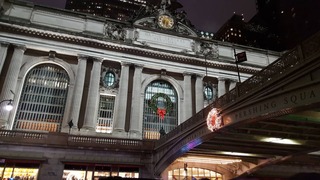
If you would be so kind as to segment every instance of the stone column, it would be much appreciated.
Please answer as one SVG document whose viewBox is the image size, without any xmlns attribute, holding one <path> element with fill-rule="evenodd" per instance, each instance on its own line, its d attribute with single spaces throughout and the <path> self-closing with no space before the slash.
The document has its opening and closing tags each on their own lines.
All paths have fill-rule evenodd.
<svg viewBox="0 0 320 180">
<path fill-rule="evenodd" d="M 183 122 L 190 118 L 192 115 L 192 96 L 191 79 L 191 74 L 187 73 L 184 73 L 184 110 L 182 112 L 184 118 L 182 120 Z"/>
<path fill-rule="evenodd" d="M 196 103 L 196 113 L 197 113 L 204 108 L 204 96 L 203 87 L 204 89 L 203 84 L 203 76 L 199 75 L 197 75 L 195 89 L 196 93 L 195 91 Z"/>
<path fill-rule="evenodd" d="M 139 65 L 135 65 L 134 77 L 133 82 L 133 90 L 132 101 L 131 110 L 130 129 L 130 137 L 139 138 L 141 137 L 140 126 L 140 114 L 141 94 L 141 81 L 142 71 L 143 67 Z"/>
<path fill-rule="evenodd" d="M 237 82 L 236 81 L 232 81 L 230 82 L 229 91 L 236 87 Z"/>
<path fill-rule="evenodd" d="M 100 81 L 101 69 L 102 60 L 97 58 L 95 59 L 94 60 L 92 69 L 88 93 L 88 97 L 86 106 L 86 110 L 85 115 L 83 127 L 86 130 L 95 131 L 96 124 L 97 120 L 98 109 L 99 97 L 100 96 L 99 91 L 99 85 Z"/>
<path fill-rule="evenodd" d="M 78 57 L 78 68 L 77 72 L 75 85 L 74 88 L 71 111 L 71 114 L 69 119 L 72 120 L 73 124 L 74 124 L 73 128 L 76 129 L 77 129 L 78 125 L 79 116 L 82 98 L 83 95 L 84 85 L 86 70 L 87 61 L 88 57 L 81 55 L 79 56 Z"/>
<path fill-rule="evenodd" d="M 116 107 L 114 117 L 114 134 L 117 135 L 117 133 L 121 133 L 124 132 L 126 115 L 126 111 L 128 94 L 128 90 L 129 70 L 129 64 L 125 63 L 123 63 L 122 66 L 120 79 L 119 86 L 119 92 L 116 98 L 116 102 L 115 107 Z"/>
<path fill-rule="evenodd" d="M 1 74 L 2 70 L 7 54 L 7 52 L 9 44 L 7 43 L 2 42 L 0 45 L 0 72 Z"/>
<path fill-rule="evenodd" d="M 226 93 L 225 80 L 224 78 L 219 78 L 218 81 L 218 97 L 220 97 Z"/>
<path fill-rule="evenodd" d="M 21 67 L 24 53 L 26 49 L 26 47 L 24 46 L 18 45 L 16 46 L 15 46 L 13 54 L 10 65 L 9 66 L 7 75 L 4 82 L 2 91 L 0 96 L 0 100 L 3 100 L 14 99 L 14 94 L 15 92 L 18 79 L 19 72 Z M 7 103 L 2 103 L 0 109 L 0 126 L 1 128 L 4 124 L 5 125 L 7 126 L 7 122 L 9 117 L 9 112 L 5 110 L 3 110 L 3 108 L 6 104 Z M 14 101 L 14 105 L 16 105 L 15 103 Z"/>
</svg>

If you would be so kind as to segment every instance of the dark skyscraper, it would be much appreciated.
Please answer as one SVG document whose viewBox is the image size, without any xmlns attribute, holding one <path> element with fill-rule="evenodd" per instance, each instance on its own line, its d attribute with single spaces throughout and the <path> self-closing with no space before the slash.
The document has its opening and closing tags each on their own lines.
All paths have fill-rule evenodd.
<svg viewBox="0 0 320 180">
<path fill-rule="evenodd" d="M 257 0 L 258 13 L 264 21 L 268 24 L 272 31 L 279 35 L 281 38 L 282 36 L 284 41 L 283 43 L 286 48 L 291 48 L 309 36 L 320 30 L 320 10 L 319 12 L 320 5 L 320 1 L 316 0 L 261 0 Z"/>
<path fill-rule="evenodd" d="M 302 41 L 316 32 L 320 30 L 320 11 L 318 10 L 320 6 L 320 1 L 312 0 L 293 0 L 289 1 L 285 0 L 257 0 L 257 7 L 258 13 L 247 23 L 242 20 L 241 16 L 235 15 L 224 24 L 215 35 L 215 39 L 245 45 L 279 51 L 287 50 L 292 48 Z"/>
<path fill-rule="evenodd" d="M 146 6 L 147 2 L 146 0 L 67 0 L 66 3 L 66 9 L 73 10 L 73 11 L 87 13 L 92 14 L 97 16 L 101 16 L 118 20 L 125 21 L 131 18 L 134 14 L 134 13 L 139 11 L 139 9 Z"/>
</svg>

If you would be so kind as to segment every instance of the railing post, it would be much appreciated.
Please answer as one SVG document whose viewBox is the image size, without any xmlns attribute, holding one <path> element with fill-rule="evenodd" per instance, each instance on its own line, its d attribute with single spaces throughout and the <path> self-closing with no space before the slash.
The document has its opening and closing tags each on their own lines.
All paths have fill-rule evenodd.
<svg viewBox="0 0 320 180">
<path fill-rule="evenodd" d="M 304 53 L 305 52 L 303 52 L 301 44 L 300 43 L 297 47 L 298 55 L 300 60 L 303 61 L 305 60 L 304 56 L 305 58 Z"/>
</svg>

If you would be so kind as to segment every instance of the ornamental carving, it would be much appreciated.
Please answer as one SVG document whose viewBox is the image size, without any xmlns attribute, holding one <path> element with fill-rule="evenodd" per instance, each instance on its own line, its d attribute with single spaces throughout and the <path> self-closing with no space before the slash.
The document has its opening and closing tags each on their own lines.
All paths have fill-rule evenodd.
<svg viewBox="0 0 320 180">
<path fill-rule="evenodd" d="M 182 35 L 189 36 L 197 37 L 197 34 L 190 20 L 187 19 L 186 11 L 177 12 L 176 10 L 182 5 L 176 1 L 166 0 L 161 0 L 160 5 L 154 6 L 149 6 L 143 7 L 133 15 L 132 21 L 133 21 L 135 25 L 142 26 L 147 28 L 156 29 L 161 29 L 167 31 L 176 32 Z"/>
<path fill-rule="evenodd" d="M 202 42 L 200 46 L 200 49 L 198 53 L 197 54 L 205 56 L 205 58 L 209 59 L 213 59 L 218 58 L 219 54 L 218 48 L 215 44 L 207 42 Z"/>
<path fill-rule="evenodd" d="M 102 69 L 100 83 L 103 89 L 108 90 L 114 89 L 118 89 L 119 85 L 119 78 L 120 70 L 118 69 L 111 68 L 107 67 L 103 67 Z"/>
<path fill-rule="evenodd" d="M 105 37 L 106 37 L 112 40 L 122 40 L 124 41 L 126 36 L 126 32 L 122 26 L 120 25 L 119 25 L 112 23 L 106 23 L 105 30 Z"/>
</svg>

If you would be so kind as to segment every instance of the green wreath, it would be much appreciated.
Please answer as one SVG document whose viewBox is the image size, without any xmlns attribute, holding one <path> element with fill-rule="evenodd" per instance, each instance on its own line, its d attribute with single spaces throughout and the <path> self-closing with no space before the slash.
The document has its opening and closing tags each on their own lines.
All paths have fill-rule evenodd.
<svg viewBox="0 0 320 180">
<path fill-rule="evenodd" d="M 173 103 L 172 102 L 169 96 L 163 93 L 157 93 L 153 95 L 149 103 L 149 108 L 150 106 L 152 110 L 153 110 L 156 114 L 158 110 L 157 103 L 156 103 L 158 98 L 161 97 L 165 99 L 166 99 L 166 112 L 169 114 L 172 110 Z"/>
</svg>

